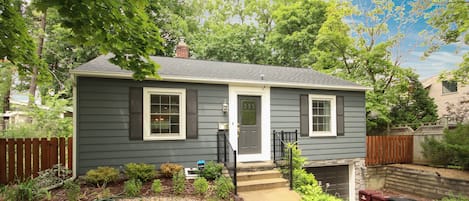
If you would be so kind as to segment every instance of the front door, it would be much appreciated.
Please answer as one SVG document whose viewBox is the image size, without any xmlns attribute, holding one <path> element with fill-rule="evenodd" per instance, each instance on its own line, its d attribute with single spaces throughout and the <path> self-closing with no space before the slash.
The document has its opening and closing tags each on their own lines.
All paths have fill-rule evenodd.
<svg viewBox="0 0 469 201">
<path fill-rule="evenodd" d="M 257 154 L 261 153 L 261 105 L 260 96 L 238 96 L 238 122 L 239 126 L 238 147 L 238 154 Z"/>
</svg>

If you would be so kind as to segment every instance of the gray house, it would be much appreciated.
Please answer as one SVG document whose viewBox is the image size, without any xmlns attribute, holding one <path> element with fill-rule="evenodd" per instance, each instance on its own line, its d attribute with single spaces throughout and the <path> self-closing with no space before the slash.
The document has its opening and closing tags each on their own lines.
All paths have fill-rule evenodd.
<svg viewBox="0 0 469 201">
<path fill-rule="evenodd" d="M 144 162 L 159 165 L 165 162 L 180 163 L 187 167 L 195 166 L 197 160 L 217 160 L 217 130 L 226 128 L 229 133 L 229 141 L 238 152 L 238 162 L 267 161 L 272 160 L 272 130 L 299 131 L 300 135 L 298 140 L 304 156 L 308 158 L 307 169 L 326 181 L 339 192 L 343 192 L 352 199 L 355 191 L 363 186 L 362 171 L 364 170 L 366 121 L 365 116 L 365 87 L 309 69 L 196 60 L 185 58 L 150 57 L 161 66 L 159 73 L 162 80 L 150 79 L 142 81 L 132 80 L 132 73 L 121 69 L 108 61 L 109 56 L 101 56 L 72 70 L 74 77 L 75 130 L 74 163 L 76 174 L 81 175 L 90 169 L 99 166 L 119 166 L 131 162 Z"/>
</svg>

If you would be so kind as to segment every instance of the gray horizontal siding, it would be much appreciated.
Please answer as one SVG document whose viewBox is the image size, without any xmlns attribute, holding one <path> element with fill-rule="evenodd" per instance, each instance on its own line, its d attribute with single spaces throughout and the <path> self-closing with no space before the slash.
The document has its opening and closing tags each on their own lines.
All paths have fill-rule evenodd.
<svg viewBox="0 0 469 201">
<path fill-rule="evenodd" d="M 185 166 L 194 166 L 197 160 L 216 160 L 216 135 L 218 122 L 228 122 L 228 116 L 221 111 L 221 107 L 225 100 L 228 100 L 228 87 L 224 85 L 217 85 L 182 83 L 173 83 L 157 81 L 145 81 L 141 82 L 130 80 L 79 77 L 77 85 L 78 108 L 77 113 L 78 127 L 77 152 L 78 174 L 84 174 L 87 170 L 100 166 L 113 166 L 118 167 L 131 162 L 141 162 L 159 165 L 165 162 L 172 162 L 181 164 Z M 129 141 L 129 87 L 154 87 L 198 89 L 198 105 L 199 131 L 198 139 L 191 139 L 176 141 Z"/>
<path fill-rule="evenodd" d="M 302 150 L 302 154 L 309 160 L 325 160 L 351 158 L 361 158 L 366 156 L 365 142 L 366 130 L 365 103 L 365 92 L 359 92 L 332 91 L 316 90 L 297 89 L 275 88 L 271 88 L 271 126 L 272 130 L 283 130 L 288 131 L 299 130 L 300 127 L 299 118 L 300 111 L 299 106 L 300 101 L 299 99 L 301 94 L 316 94 L 344 96 L 344 102 L 345 132 L 344 136 L 328 137 L 299 137 L 299 146 Z"/>
</svg>

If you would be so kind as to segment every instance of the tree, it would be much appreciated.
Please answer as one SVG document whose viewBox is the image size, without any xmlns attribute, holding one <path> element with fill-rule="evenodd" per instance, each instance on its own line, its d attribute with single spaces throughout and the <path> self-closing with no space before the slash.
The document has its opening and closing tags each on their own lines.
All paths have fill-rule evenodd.
<svg viewBox="0 0 469 201">
<path fill-rule="evenodd" d="M 374 1 L 373 5 L 373 9 L 360 12 L 349 4 L 334 2 L 329 3 L 326 14 L 327 18 L 318 33 L 314 48 L 310 53 L 314 60 L 313 68 L 328 73 L 350 80 L 372 88 L 366 94 L 367 130 L 382 129 L 392 122 L 390 113 L 392 107 L 399 103 L 399 96 L 407 92 L 411 83 L 409 79 L 414 73 L 409 69 L 400 68 L 399 54 L 393 52 L 398 46 L 403 34 L 399 30 L 395 33 L 391 33 L 388 28 L 388 24 L 391 19 L 395 20 L 402 19 L 402 24 L 408 23 L 407 19 L 397 18 L 403 15 L 404 8 L 400 6 L 395 6 L 392 1 Z M 342 21 L 345 17 L 360 16 L 364 21 L 349 26 Z"/>
<path fill-rule="evenodd" d="M 274 25 L 272 32 L 268 37 L 268 41 L 272 48 L 273 56 L 273 64 L 285 66 L 300 67 L 306 67 L 311 64 L 310 52 L 313 48 L 316 37 L 321 26 L 326 19 L 326 11 L 327 3 L 319 0 L 302 0 L 289 5 L 280 6 L 279 8 L 274 11 L 273 16 Z"/>
<path fill-rule="evenodd" d="M 418 0 L 412 4 L 414 13 L 418 16 L 423 16 L 427 18 L 427 23 L 434 29 L 430 30 L 426 30 L 421 33 L 427 37 L 427 44 L 429 47 L 423 56 L 426 57 L 439 50 L 442 45 L 455 44 L 462 47 L 469 47 L 469 3 L 465 0 L 444 0 L 440 1 L 424 0 Z M 460 82 L 465 83 L 469 83 L 469 52 L 466 52 L 463 56 L 463 62 L 460 64 L 458 69 L 452 72 L 452 78 Z"/>
<path fill-rule="evenodd" d="M 434 122 L 438 120 L 437 107 L 432 98 L 428 97 L 428 92 L 423 86 L 419 80 L 417 75 L 414 74 L 409 77 L 410 83 L 407 93 L 402 93 L 399 97 L 397 102 L 390 111 L 391 124 L 413 124 L 415 128 L 422 123 Z"/>
</svg>

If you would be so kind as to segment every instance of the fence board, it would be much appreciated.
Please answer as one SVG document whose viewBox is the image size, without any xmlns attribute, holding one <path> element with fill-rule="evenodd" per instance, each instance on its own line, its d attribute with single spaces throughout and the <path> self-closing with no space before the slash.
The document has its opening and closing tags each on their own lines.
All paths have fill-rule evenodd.
<svg viewBox="0 0 469 201">
<path fill-rule="evenodd" d="M 60 164 L 63 166 L 65 166 L 65 146 L 66 148 L 65 142 L 65 138 L 59 138 L 59 150 L 60 160 Z"/>
<path fill-rule="evenodd" d="M 25 165 L 24 164 L 25 171 L 25 177 L 30 177 L 31 175 L 32 170 L 31 167 L 31 139 L 25 139 L 24 142 L 25 160 L 24 159 Z"/>
<path fill-rule="evenodd" d="M 7 170 L 6 145 L 6 140 L 4 139 L 0 139 L 0 183 L 4 184 L 7 183 Z"/>
<path fill-rule="evenodd" d="M 24 157 L 23 152 L 23 139 L 17 139 L 15 140 L 16 146 L 16 152 L 17 150 L 16 157 L 16 174 L 17 178 L 21 180 L 23 177 L 23 171 L 24 173 L 23 164 Z"/>
<path fill-rule="evenodd" d="M 68 150 L 67 149 L 68 159 L 68 169 L 73 170 L 73 163 L 72 165 L 73 161 L 72 155 L 73 153 L 73 138 L 68 138 L 67 146 Z"/>
<path fill-rule="evenodd" d="M 38 173 L 40 169 L 39 156 L 39 139 L 35 138 L 34 140 L 33 138 L 33 166 L 33 176 L 38 176 Z"/>
<path fill-rule="evenodd" d="M 50 168 L 49 165 L 49 146 L 48 146 L 49 144 L 47 140 L 47 138 L 42 138 L 40 141 L 40 146 L 41 144 L 40 151 L 41 151 L 40 156 L 41 160 L 40 167 L 40 171 L 46 170 L 46 169 Z"/>
<path fill-rule="evenodd" d="M 413 136 L 408 135 L 404 136 L 367 136 L 366 142 L 367 146 L 367 150 L 366 165 L 380 165 L 396 163 L 411 163 L 413 156 Z"/>
<path fill-rule="evenodd" d="M 49 140 L 49 159 L 49 168 L 51 168 L 56 164 L 58 164 L 58 142 L 57 138 L 53 138 Z"/>
<path fill-rule="evenodd" d="M 7 141 L 8 147 L 8 180 L 10 181 L 14 180 L 15 174 L 16 176 L 15 167 L 15 147 L 14 142 L 13 140 L 9 140 Z"/>
</svg>

